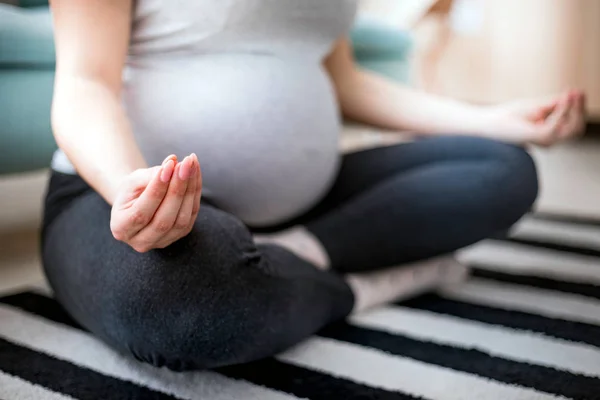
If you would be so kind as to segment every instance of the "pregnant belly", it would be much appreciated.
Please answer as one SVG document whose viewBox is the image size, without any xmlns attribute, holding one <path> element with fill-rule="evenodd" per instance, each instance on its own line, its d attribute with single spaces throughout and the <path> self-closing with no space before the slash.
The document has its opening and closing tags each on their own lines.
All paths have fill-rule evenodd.
<svg viewBox="0 0 600 400">
<path fill-rule="evenodd" d="M 181 156 L 194 152 L 198 154 L 204 177 L 204 194 L 225 210 L 233 213 L 249 224 L 259 226 L 281 222 L 305 211 L 315 204 L 326 192 L 335 176 L 338 164 L 338 135 L 340 128 L 339 115 L 330 81 L 320 66 L 259 55 L 213 55 L 200 57 L 196 60 L 158 62 L 132 67 L 125 89 L 125 104 L 132 122 L 136 138 L 148 162 L 157 165 L 171 152 Z"/>
</svg>

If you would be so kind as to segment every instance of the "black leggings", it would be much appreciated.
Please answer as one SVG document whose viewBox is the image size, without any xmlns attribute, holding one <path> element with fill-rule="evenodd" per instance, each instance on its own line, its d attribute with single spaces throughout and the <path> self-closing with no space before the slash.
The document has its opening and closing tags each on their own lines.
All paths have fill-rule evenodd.
<svg viewBox="0 0 600 400">
<path fill-rule="evenodd" d="M 80 178 L 53 172 L 46 202 L 43 236 L 43 260 L 46 273 L 57 298 L 79 323 L 115 348 L 152 364 L 177 370 L 207 368 L 251 361 L 274 354 L 296 343 L 329 323 L 347 316 L 353 306 L 353 293 L 339 274 L 379 269 L 450 252 L 507 229 L 529 210 L 537 195 L 537 180 L 534 162 L 522 148 L 483 139 L 462 137 L 445 137 L 358 152 L 345 156 L 336 182 L 330 192 L 316 208 L 286 225 L 302 224 L 321 241 L 331 260 L 332 271 L 322 271 L 281 247 L 254 243 L 251 231 L 239 219 L 204 201 L 192 234 L 165 249 L 141 254 L 113 238 L 109 228 L 110 206 Z"/>
</svg>

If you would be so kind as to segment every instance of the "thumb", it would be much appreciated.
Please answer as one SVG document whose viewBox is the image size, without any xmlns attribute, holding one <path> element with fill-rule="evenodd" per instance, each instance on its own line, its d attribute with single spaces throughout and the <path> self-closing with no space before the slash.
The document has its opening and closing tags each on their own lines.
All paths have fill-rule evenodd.
<svg viewBox="0 0 600 400">
<path fill-rule="evenodd" d="M 561 99 L 551 114 L 547 117 L 543 123 L 537 125 L 539 128 L 540 137 L 539 144 L 547 146 L 555 142 L 556 140 L 561 126 L 567 118 L 569 110 L 569 103 L 563 99 Z"/>
<path fill-rule="evenodd" d="M 174 155 L 170 155 L 164 160 L 162 165 L 148 168 L 141 168 L 134 171 L 125 177 L 123 179 L 119 185 L 117 191 L 113 204 L 129 205 L 142 194 L 155 177 L 157 181 L 164 180 L 165 176 L 157 176 L 162 173 L 165 174 L 164 167 L 168 162 L 172 160 L 174 166 L 177 162 L 177 157 Z M 172 168 L 168 168 L 170 169 L 172 174 Z M 170 176 L 169 174 L 168 180 L 170 180 Z"/>
<path fill-rule="evenodd" d="M 558 100 L 553 100 L 552 102 L 544 104 L 538 107 L 538 109 L 533 113 L 532 117 L 534 122 L 540 123 L 547 119 L 554 111 L 558 105 Z"/>
<path fill-rule="evenodd" d="M 155 167 L 138 169 L 126 176 L 119 186 L 114 200 L 113 205 L 119 208 L 128 208 L 133 205 L 134 201 L 139 198 L 153 178 L 160 173 L 161 166 L 157 166 Z"/>
<path fill-rule="evenodd" d="M 528 106 L 527 114 L 532 122 L 537 123 L 541 123 L 545 121 L 556 109 L 560 103 L 561 97 L 556 95 L 554 96 L 548 97 L 531 100 Z"/>
<path fill-rule="evenodd" d="M 130 180 L 129 181 L 130 187 L 144 188 L 152 181 L 153 177 L 161 171 L 162 167 L 166 166 L 169 161 L 173 160 L 173 165 L 177 165 L 177 157 L 174 155 L 170 155 L 163 161 L 162 165 L 148 168 L 139 169 L 135 171 L 129 176 Z"/>
<path fill-rule="evenodd" d="M 161 166 L 156 166 L 148 168 L 139 169 L 133 172 L 129 177 L 127 186 L 130 188 L 145 188 L 155 175 L 159 173 Z"/>
<path fill-rule="evenodd" d="M 568 98 L 561 98 L 557 103 L 556 107 L 546 120 L 545 125 L 548 128 L 554 129 L 558 129 L 561 123 L 567 118 L 570 107 L 569 103 Z"/>
</svg>

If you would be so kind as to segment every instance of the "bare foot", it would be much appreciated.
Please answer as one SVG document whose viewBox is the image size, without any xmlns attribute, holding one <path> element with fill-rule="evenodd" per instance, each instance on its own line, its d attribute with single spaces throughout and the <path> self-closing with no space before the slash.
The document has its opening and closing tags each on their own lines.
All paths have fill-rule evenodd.
<svg viewBox="0 0 600 400">
<path fill-rule="evenodd" d="M 373 307 L 416 296 L 443 286 L 453 285 L 464 281 L 468 274 L 468 268 L 456 260 L 453 255 L 449 255 L 373 272 L 349 274 L 344 277 L 355 294 L 355 305 L 352 313 L 360 312 Z"/>
</svg>

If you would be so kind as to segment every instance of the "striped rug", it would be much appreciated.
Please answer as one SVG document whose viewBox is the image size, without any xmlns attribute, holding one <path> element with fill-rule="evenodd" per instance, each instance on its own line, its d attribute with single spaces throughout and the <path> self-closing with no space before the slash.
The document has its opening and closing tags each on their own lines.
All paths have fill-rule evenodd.
<svg viewBox="0 0 600 400">
<path fill-rule="evenodd" d="M 600 223 L 538 214 L 525 218 L 509 240 L 491 240 L 478 244 L 464 253 L 462 258 L 474 268 L 472 278 L 462 285 L 406 302 L 377 309 L 328 328 L 285 353 L 253 364 L 200 372 L 176 373 L 148 366 L 118 355 L 77 326 L 44 290 L 15 291 L 0 295 L 0 400 L 131 399 L 290 400 L 294 399 L 495 400 L 600 399 Z"/>
</svg>

